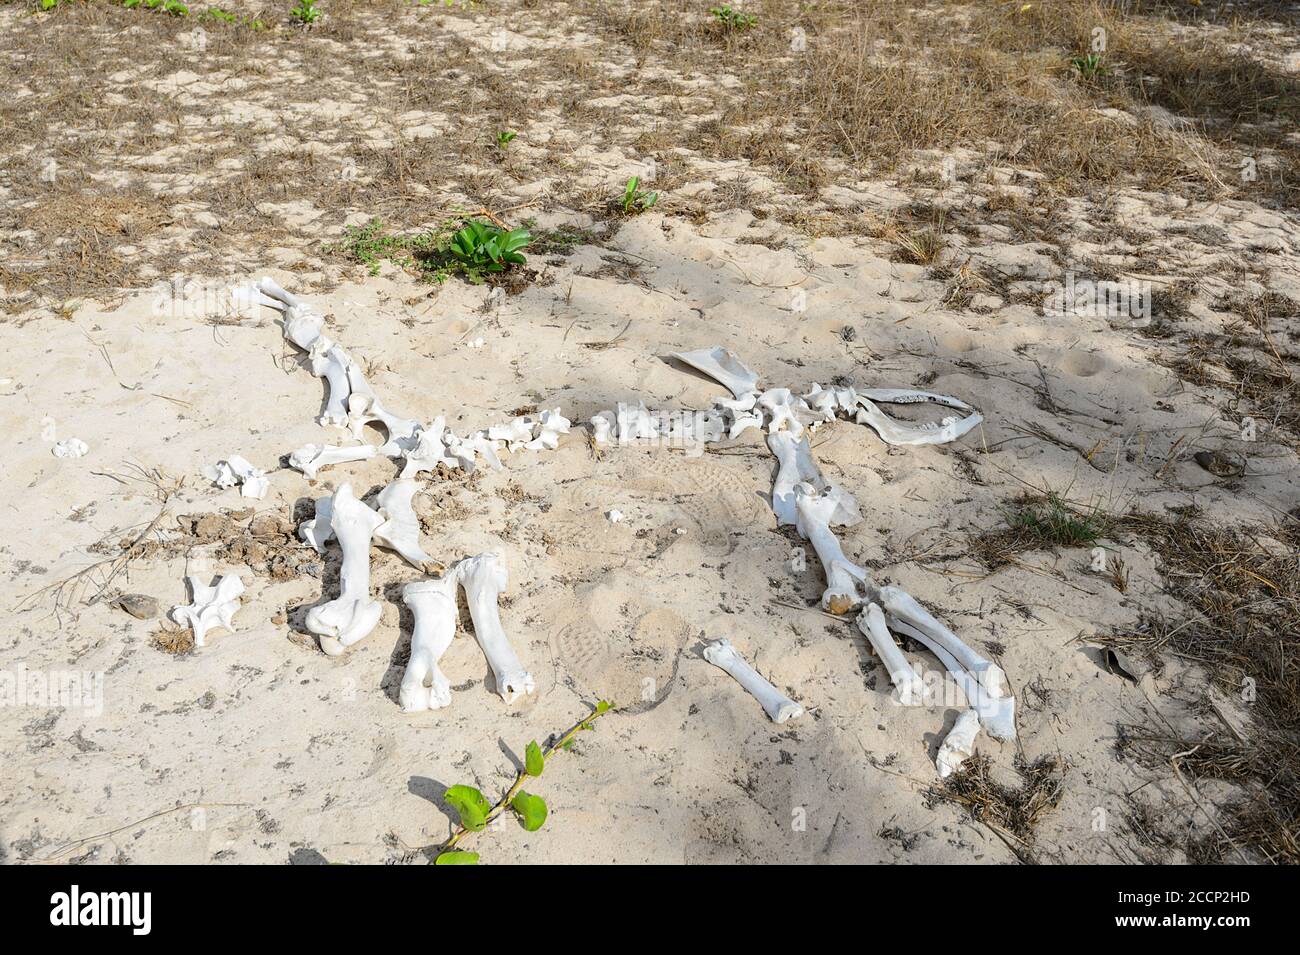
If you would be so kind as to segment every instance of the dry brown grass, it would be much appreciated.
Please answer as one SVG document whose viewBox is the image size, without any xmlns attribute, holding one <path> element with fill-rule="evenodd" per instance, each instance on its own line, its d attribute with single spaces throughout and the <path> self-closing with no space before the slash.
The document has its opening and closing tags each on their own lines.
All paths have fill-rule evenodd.
<svg viewBox="0 0 1300 955">
<path fill-rule="evenodd" d="M 1020 777 L 1020 785 L 1012 786 L 994 778 L 991 761 L 980 753 L 966 760 L 961 769 L 946 780 L 942 787 L 930 790 L 930 799 L 951 802 L 966 808 L 972 819 L 985 825 L 1002 839 L 1023 863 L 1037 862 L 1034 847 L 1036 829 L 1042 819 L 1059 804 L 1063 791 L 1062 786 L 1066 767 L 1057 757 L 1046 756 L 1032 762 L 1017 759 L 1016 769 Z"/>
</svg>

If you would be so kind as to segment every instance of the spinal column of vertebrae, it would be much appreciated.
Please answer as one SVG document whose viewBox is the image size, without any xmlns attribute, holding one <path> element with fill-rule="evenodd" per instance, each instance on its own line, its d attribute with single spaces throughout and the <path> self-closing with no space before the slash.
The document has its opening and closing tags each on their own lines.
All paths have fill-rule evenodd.
<svg viewBox="0 0 1300 955">
<path fill-rule="evenodd" d="M 973 430 L 983 419 L 972 407 L 956 398 L 923 391 L 888 389 L 823 388 L 816 382 L 801 396 L 786 388 L 760 389 L 759 377 L 726 348 L 714 347 L 675 355 L 676 359 L 724 385 L 732 396 L 715 398 L 712 408 L 683 425 L 670 415 L 667 424 L 644 406 L 619 405 L 590 419 L 596 442 L 625 444 L 647 439 L 684 439 L 700 444 L 735 438 L 750 428 L 766 429 L 768 446 L 778 461 L 771 499 L 778 525 L 793 525 L 817 553 L 826 581 L 821 608 L 838 616 L 858 611 L 857 623 L 888 670 L 900 705 L 921 705 L 924 685 L 889 631 L 913 637 L 932 650 L 963 691 L 971 707 L 950 731 L 951 744 L 940 748 L 940 773 L 947 776 L 973 750 L 974 728 L 981 726 L 997 739 L 1014 738 L 1014 703 L 1001 668 L 972 649 L 907 593 L 895 587 L 879 587 L 865 568 L 847 558 L 833 529 L 861 522 L 854 496 L 823 476 L 811 451 L 809 434 L 820 425 L 843 417 L 871 427 L 887 444 L 921 445 L 951 442 Z M 944 417 L 940 423 L 917 425 L 896 420 L 879 408 L 881 404 L 933 403 L 962 413 Z M 772 716 L 774 690 L 742 660 L 732 668 L 746 675 L 739 682 L 756 695 Z"/>
<path fill-rule="evenodd" d="M 951 442 L 973 430 L 983 418 L 963 400 L 923 391 L 813 387 L 801 396 L 786 388 L 760 389 L 758 376 L 726 348 L 714 347 L 673 356 L 728 388 L 732 396 L 716 398 L 711 409 L 691 414 L 655 416 L 643 404 L 599 412 L 589 422 L 595 442 L 625 444 L 648 439 L 702 445 L 736 438 L 751 428 L 762 430 L 778 464 L 771 502 L 779 525 L 793 525 L 817 553 L 827 581 L 821 606 L 837 616 L 859 611 L 857 623 L 887 668 L 901 705 L 922 703 L 922 684 L 890 632 L 912 636 L 932 651 L 961 687 L 970 704 L 940 752 L 940 773 L 949 774 L 971 750 L 978 725 L 1000 740 L 1014 738 L 1014 702 L 999 666 L 980 656 L 902 589 L 878 586 L 867 571 L 847 558 L 833 530 L 862 520 L 853 496 L 823 476 L 811 451 L 808 435 L 821 424 L 843 418 L 867 425 L 890 445 L 921 445 Z M 353 497 L 347 485 L 316 503 L 315 516 L 300 527 L 300 536 L 320 552 L 336 536 L 344 548 L 343 594 L 309 614 L 308 625 L 328 652 L 339 652 L 374 629 L 377 603 L 370 599 L 368 549 L 371 542 L 390 548 L 424 571 L 434 563 L 423 550 L 411 501 L 419 474 L 439 468 L 473 470 L 480 460 L 499 470 L 501 449 L 554 449 L 571 424 L 557 408 L 459 437 L 439 417 L 429 425 L 386 411 L 351 354 L 324 335 L 324 317 L 308 303 L 265 278 L 233 290 L 238 305 L 263 304 L 282 313 L 285 338 L 306 352 L 311 372 L 327 381 L 328 399 L 319 423 L 349 429 L 354 443 L 340 446 L 308 445 L 290 455 L 291 464 L 311 477 L 326 466 L 383 455 L 403 461 L 402 473 L 378 495 L 378 513 Z M 508 701 L 534 691 L 533 681 L 506 638 L 498 617 L 496 595 L 505 583 L 504 567 L 494 555 L 469 559 L 435 583 L 409 585 L 405 599 L 417 615 L 417 638 L 402 693 L 403 710 L 437 708 L 449 702 L 449 692 L 436 665 L 448 642 L 448 605 L 458 584 L 466 589 L 478 638 L 495 674 L 498 692 Z M 714 644 L 712 658 L 757 696 L 775 720 L 801 715 L 802 707 L 780 694 L 728 644 Z M 912 424 L 891 418 L 879 405 L 929 402 L 959 411 L 936 424 Z M 387 440 L 377 447 L 359 440 L 366 423 L 382 427 Z"/>
</svg>

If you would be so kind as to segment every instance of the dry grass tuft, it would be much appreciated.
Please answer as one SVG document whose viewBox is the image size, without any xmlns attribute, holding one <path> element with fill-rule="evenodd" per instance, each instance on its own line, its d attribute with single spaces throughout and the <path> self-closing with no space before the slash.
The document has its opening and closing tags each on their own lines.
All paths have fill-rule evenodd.
<svg viewBox="0 0 1300 955">
<path fill-rule="evenodd" d="M 1019 758 L 1015 766 L 1021 781 L 1019 786 L 1011 787 L 992 778 L 990 761 L 985 755 L 977 754 L 965 762 L 961 769 L 946 780 L 942 788 L 929 790 L 930 799 L 951 802 L 965 807 L 973 820 L 984 824 L 1001 837 L 1023 863 L 1032 863 L 1037 861 L 1033 851 L 1036 829 L 1041 820 L 1060 803 L 1066 765 L 1055 756 L 1044 756 L 1030 763 Z"/>
</svg>

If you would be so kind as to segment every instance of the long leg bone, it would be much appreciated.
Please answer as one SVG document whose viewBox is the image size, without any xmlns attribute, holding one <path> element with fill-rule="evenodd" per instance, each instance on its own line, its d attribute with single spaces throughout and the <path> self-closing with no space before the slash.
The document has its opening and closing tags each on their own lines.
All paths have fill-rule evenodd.
<svg viewBox="0 0 1300 955">
<path fill-rule="evenodd" d="M 457 621 L 456 589 L 457 574 L 451 573 L 439 579 L 414 582 L 403 587 L 403 601 L 413 611 L 414 619 L 410 658 L 400 686 L 399 699 L 403 713 L 438 709 L 451 704 L 450 683 L 438 667 L 440 659 L 453 640 Z M 425 687 L 426 679 L 431 685 Z"/>
<path fill-rule="evenodd" d="M 918 705 L 924 700 L 924 682 L 909 663 L 887 628 L 884 613 L 876 603 L 869 603 L 857 619 L 857 626 L 867 638 L 889 673 L 891 681 L 895 687 L 899 703 L 905 706 Z"/>
<path fill-rule="evenodd" d="M 985 692 L 994 697 L 1006 697 L 1005 675 L 999 666 L 976 652 L 933 616 L 909 594 L 898 587 L 881 587 L 875 596 L 891 619 L 890 627 L 896 629 L 895 623 L 904 623 L 909 633 L 918 631 L 924 635 L 920 639 L 929 646 L 939 645 L 976 679 Z"/>
<path fill-rule="evenodd" d="M 847 614 L 862 601 L 859 585 L 870 581 L 866 570 L 848 560 L 829 525 L 842 503 L 836 496 L 837 489 L 833 487 L 820 495 L 815 493 L 808 483 L 800 483 L 795 489 L 797 528 L 800 534 L 811 542 L 823 567 L 828 582 L 821 601 L 822 608 L 836 615 Z"/>
<path fill-rule="evenodd" d="M 318 635 L 322 650 L 329 655 L 338 655 L 371 632 L 382 614 L 382 604 L 370 598 L 370 545 L 373 533 L 384 522 L 380 516 L 355 497 L 350 484 L 345 483 L 336 490 L 332 500 L 331 525 L 342 549 L 343 559 L 340 576 L 340 597 L 308 612 L 305 623 L 310 631 Z"/>
<path fill-rule="evenodd" d="M 476 637 L 492 669 L 497 693 L 508 703 L 535 690 L 535 683 L 532 675 L 525 670 L 503 629 L 499 616 L 498 596 L 508 583 L 506 567 L 497 555 L 490 553 L 467 559 L 458 564 L 456 570 L 466 595 Z"/>
<path fill-rule="evenodd" d="M 778 724 L 804 714 L 802 706 L 784 695 L 754 669 L 735 649 L 728 639 L 723 638 L 708 645 L 704 650 L 705 659 L 727 672 L 758 700 L 770 718 Z"/>
<path fill-rule="evenodd" d="M 385 487 L 377 497 L 379 513 L 386 520 L 374 530 L 373 540 L 376 544 L 394 551 L 418 569 L 425 570 L 436 562 L 423 551 L 420 544 L 420 524 L 412 505 L 412 499 L 419 487 L 414 479 L 398 478 Z"/>
<path fill-rule="evenodd" d="M 175 607 L 171 613 L 173 619 L 183 626 L 188 626 L 193 630 L 195 647 L 205 646 L 205 635 L 209 630 L 220 628 L 233 632 L 232 617 L 240 607 L 239 597 L 244 591 L 244 586 L 238 575 L 230 574 L 221 577 L 215 586 L 204 585 L 198 577 L 190 576 L 187 580 L 191 590 L 192 600 L 191 605 Z"/>
</svg>

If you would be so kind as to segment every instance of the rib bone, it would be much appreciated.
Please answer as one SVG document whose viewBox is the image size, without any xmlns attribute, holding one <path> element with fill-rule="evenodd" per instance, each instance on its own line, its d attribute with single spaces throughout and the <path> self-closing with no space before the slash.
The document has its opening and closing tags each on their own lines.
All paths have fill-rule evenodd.
<svg viewBox="0 0 1300 955">
<path fill-rule="evenodd" d="M 754 669 L 735 649 L 728 639 L 724 638 L 708 644 L 704 650 L 705 659 L 727 672 L 758 700 L 770 718 L 778 724 L 804 714 L 802 706 L 784 695 Z"/>
<path fill-rule="evenodd" d="M 238 575 L 228 574 L 221 577 L 215 586 L 204 585 L 197 576 L 186 577 L 193 597 L 191 605 L 174 607 L 171 614 L 176 623 L 193 629 L 195 647 L 205 646 L 205 636 L 208 631 L 219 628 L 233 632 L 232 617 L 240 608 L 239 596 L 244 592 L 244 587 Z"/>
<path fill-rule="evenodd" d="M 449 682 L 438 666 L 440 659 L 453 640 L 457 621 L 456 588 L 458 575 L 454 572 L 438 579 L 409 583 L 403 589 L 403 601 L 413 611 L 414 619 L 410 658 L 399 689 L 399 700 L 403 713 L 439 709 L 451 703 Z"/>
<path fill-rule="evenodd" d="M 331 525 L 342 549 L 343 559 L 340 576 L 340 597 L 309 611 L 305 622 L 308 630 L 318 635 L 322 650 L 329 655 L 338 655 L 371 632 L 382 614 L 382 604 L 370 598 L 370 545 L 373 532 L 384 522 L 380 516 L 355 497 L 350 484 L 344 483 L 335 492 L 332 499 Z"/>
<path fill-rule="evenodd" d="M 519 697 L 534 692 L 535 684 L 532 675 L 525 670 L 503 629 L 499 616 L 498 596 L 508 583 L 507 568 L 496 554 L 489 553 L 466 559 L 458 564 L 456 570 L 465 592 L 477 639 L 493 672 L 497 692 L 509 704 Z"/>
</svg>

